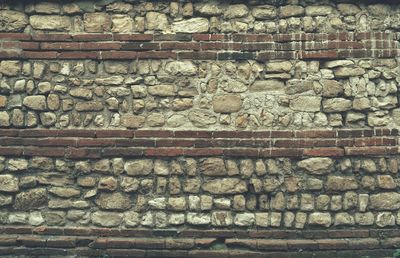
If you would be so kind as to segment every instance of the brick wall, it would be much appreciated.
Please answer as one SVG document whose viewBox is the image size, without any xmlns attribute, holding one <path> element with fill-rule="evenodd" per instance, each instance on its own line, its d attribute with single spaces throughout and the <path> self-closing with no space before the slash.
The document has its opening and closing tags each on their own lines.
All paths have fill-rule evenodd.
<svg viewBox="0 0 400 258">
<path fill-rule="evenodd" d="M 400 224 L 399 163 L 399 50 L 400 6 L 393 2 L 351 1 L 347 2 L 302 0 L 266 1 L 247 2 L 210 1 L 116 1 L 72 2 L 18 1 L 0 3 L 0 255 L 49 255 L 167 257 L 263 257 L 267 254 L 276 257 L 308 257 L 314 254 L 330 257 L 390 256 L 400 244 L 400 237 L 397 228 Z"/>
</svg>

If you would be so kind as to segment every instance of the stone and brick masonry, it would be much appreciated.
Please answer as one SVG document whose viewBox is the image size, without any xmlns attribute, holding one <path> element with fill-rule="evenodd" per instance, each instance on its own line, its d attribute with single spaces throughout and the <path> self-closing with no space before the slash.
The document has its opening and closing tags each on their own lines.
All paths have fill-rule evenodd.
<svg viewBox="0 0 400 258">
<path fill-rule="evenodd" d="M 335 257 L 390 256 L 400 246 L 399 137 L 400 116 L 399 99 L 400 67 L 400 5 L 394 1 L 318 1 L 314 0 L 214 1 L 84 1 L 48 2 L 38 1 L 1 1 L 0 6 L 0 255 L 38 256 L 42 255 L 160 257 L 288 257 Z"/>
</svg>

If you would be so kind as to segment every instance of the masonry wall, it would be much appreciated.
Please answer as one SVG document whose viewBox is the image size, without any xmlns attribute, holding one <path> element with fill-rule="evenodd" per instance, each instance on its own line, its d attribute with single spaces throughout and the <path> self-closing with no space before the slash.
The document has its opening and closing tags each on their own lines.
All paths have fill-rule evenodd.
<svg viewBox="0 0 400 258">
<path fill-rule="evenodd" d="M 296 257 L 320 252 L 335 257 L 391 254 L 400 244 L 399 148 L 398 142 L 400 119 L 399 96 L 399 73 L 400 5 L 390 1 L 377 3 L 364 1 L 262 1 L 240 2 L 218 1 L 173 2 L 115 1 L 13 2 L 0 3 L 0 255 L 54 255 L 166 257 L 262 256 L 268 253 L 277 257 Z"/>
</svg>

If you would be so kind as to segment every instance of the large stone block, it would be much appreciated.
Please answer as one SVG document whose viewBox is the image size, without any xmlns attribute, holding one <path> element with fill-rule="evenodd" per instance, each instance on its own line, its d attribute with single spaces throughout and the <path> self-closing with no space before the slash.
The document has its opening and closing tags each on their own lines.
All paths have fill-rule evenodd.
<svg viewBox="0 0 400 258">
<path fill-rule="evenodd" d="M 42 30 L 47 30 L 64 31 L 68 31 L 71 29 L 71 25 L 72 25 L 70 17 L 66 16 L 54 15 L 33 15 L 31 16 L 30 17 L 30 22 L 31 26 L 35 29 Z"/>
<path fill-rule="evenodd" d="M 240 95 L 218 95 L 213 97 L 213 108 L 214 112 L 219 113 L 231 113 L 238 112 L 241 108 L 242 103 Z"/>
<path fill-rule="evenodd" d="M 247 186 L 246 181 L 235 178 L 222 178 L 224 179 L 219 179 L 211 180 L 207 182 L 203 183 L 202 188 L 205 191 L 209 192 L 213 194 L 230 194 L 243 193 L 247 191 Z"/>
<path fill-rule="evenodd" d="M 0 10 L 0 31 L 3 32 L 16 32 L 23 31 L 25 27 L 26 27 L 28 23 L 28 19 L 27 15 L 21 12 L 9 10 Z"/>
</svg>

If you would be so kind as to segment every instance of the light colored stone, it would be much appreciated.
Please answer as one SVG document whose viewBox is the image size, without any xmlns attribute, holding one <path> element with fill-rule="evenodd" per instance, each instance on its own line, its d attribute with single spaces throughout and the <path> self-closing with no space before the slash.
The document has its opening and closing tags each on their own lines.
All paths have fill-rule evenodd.
<svg viewBox="0 0 400 258">
<path fill-rule="evenodd" d="M 171 25 L 172 31 L 173 31 L 177 33 L 204 33 L 208 32 L 209 28 L 209 23 L 208 19 L 199 17 L 197 18 L 193 18 L 172 23 L 172 27 Z"/>
<path fill-rule="evenodd" d="M 211 218 L 209 214 L 202 213 L 198 213 L 188 212 L 187 215 L 187 221 L 189 224 L 196 225 L 207 225 L 211 223 Z"/>
<path fill-rule="evenodd" d="M 395 225 L 395 216 L 390 212 L 379 212 L 376 218 L 376 224 L 378 227 L 382 227 L 393 226 Z"/>
<path fill-rule="evenodd" d="M 14 61 L 8 60 L 6 61 L 1 61 L 0 64 L 0 73 L 7 76 L 16 76 L 20 73 L 21 69 L 21 63 L 18 61 Z M 0 25 L 1 27 L 1 22 Z"/>
<path fill-rule="evenodd" d="M 0 175 L 0 192 L 17 192 L 19 191 L 18 180 L 17 178 L 11 175 Z"/>
<path fill-rule="evenodd" d="M 337 7 L 341 14 L 346 15 L 346 16 L 355 15 L 361 11 L 361 10 L 357 5 L 353 4 L 341 3 L 342 4 L 338 4 Z"/>
<path fill-rule="evenodd" d="M 217 119 L 215 115 L 211 112 L 206 110 L 202 110 L 198 109 L 199 110 L 194 110 L 190 112 L 188 117 L 191 122 L 197 127 L 203 128 L 216 123 L 217 121 Z"/>
<path fill-rule="evenodd" d="M 34 96 L 29 96 L 25 97 L 23 101 L 23 105 L 33 110 L 42 111 L 47 110 L 46 97 L 42 95 L 36 95 Z"/>
<path fill-rule="evenodd" d="M 214 112 L 219 113 L 231 113 L 238 112 L 241 108 L 242 104 L 241 97 L 238 95 L 215 95 L 213 99 L 213 108 Z"/>
<path fill-rule="evenodd" d="M 158 30 L 163 31 L 161 30 L 166 30 L 169 25 L 167 16 L 165 14 L 156 12 L 147 12 L 145 18 L 146 24 L 146 28 L 149 30 Z"/>
<path fill-rule="evenodd" d="M 24 13 L 16 11 L 8 10 L 0 10 L 0 31 L 3 32 L 19 32 L 24 30 L 28 23 L 28 17 Z"/>
<path fill-rule="evenodd" d="M 330 173 L 334 163 L 332 159 L 330 158 L 326 158 L 317 157 L 313 158 L 309 158 L 298 162 L 297 165 L 301 168 L 306 170 L 308 174 L 320 175 L 324 175 Z"/>
<path fill-rule="evenodd" d="M 356 178 L 351 176 L 328 176 L 328 178 L 326 182 L 326 190 L 331 191 L 341 191 L 354 190 L 358 189 L 358 184 Z"/>
<path fill-rule="evenodd" d="M 33 15 L 31 16 L 30 17 L 30 22 L 31 26 L 35 29 L 42 30 L 48 30 L 65 31 L 69 31 L 71 28 L 71 20 L 68 16 L 50 15 Z"/>
<path fill-rule="evenodd" d="M 321 107 L 321 99 L 323 98 L 316 96 L 298 96 L 290 101 L 290 108 L 295 111 L 313 112 L 317 112 L 320 111 Z"/>
<path fill-rule="evenodd" d="M 168 62 L 165 67 L 165 70 L 169 73 L 173 75 L 183 75 L 185 76 L 194 75 L 196 74 L 198 69 L 197 68 L 191 61 L 171 61 L 173 62 Z"/>
<path fill-rule="evenodd" d="M 14 207 L 15 209 L 20 210 L 30 210 L 34 209 L 39 208 L 46 205 L 48 200 L 47 193 L 46 189 L 42 188 L 37 188 L 26 191 L 18 193 L 15 198 Z"/>
<path fill-rule="evenodd" d="M 216 179 L 205 182 L 202 186 L 202 189 L 213 194 L 230 194 L 243 193 L 247 191 L 247 185 L 245 181 L 235 178 L 225 178 L 221 179 Z"/>
<path fill-rule="evenodd" d="M 196 11 L 203 15 L 208 16 L 217 16 L 223 13 L 223 11 L 220 7 L 218 3 L 219 2 L 214 2 L 210 1 L 212 2 L 207 2 L 196 4 L 195 5 L 195 11 Z"/>
<path fill-rule="evenodd" d="M 396 192 L 385 192 L 383 193 L 379 193 L 370 195 L 370 202 L 369 207 L 370 209 L 381 210 L 396 210 L 400 208 L 400 194 Z"/>
<path fill-rule="evenodd" d="M 281 6 L 279 9 L 279 16 L 282 18 L 284 18 L 296 16 L 300 16 L 304 15 L 305 10 L 304 9 L 302 6 L 296 5 L 284 5 L 286 6 Z"/>
<path fill-rule="evenodd" d="M 122 221 L 122 215 L 121 213 L 111 212 L 95 211 L 91 216 L 91 219 L 92 223 L 99 226 L 110 227 L 114 227 L 120 225 Z"/>
<path fill-rule="evenodd" d="M 324 80 L 320 82 L 323 85 L 322 96 L 327 97 L 335 97 L 343 93 L 344 89 L 342 84 L 334 80 Z"/>
<path fill-rule="evenodd" d="M 329 213 L 319 212 L 314 212 L 309 215 L 308 222 L 310 225 L 314 225 L 326 227 L 329 227 L 332 223 L 331 215 Z"/>
<path fill-rule="evenodd" d="M 85 13 L 84 16 L 84 27 L 86 32 L 94 32 L 96 33 L 109 32 L 111 28 L 111 19 L 109 15 L 105 13 L 99 12 L 95 12 L 93 13 Z"/>
<path fill-rule="evenodd" d="M 233 5 L 229 5 L 224 14 L 224 18 L 228 19 L 239 18 L 247 16 L 249 12 L 249 10 L 247 6 L 243 4 L 235 4 Z"/>
<path fill-rule="evenodd" d="M 140 115 L 124 114 L 121 117 L 121 122 L 122 126 L 129 128 L 133 128 L 134 129 L 139 128 L 143 126 L 145 122 L 145 117 Z"/>
<path fill-rule="evenodd" d="M 250 226 L 254 224 L 255 222 L 255 215 L 252 213 L 240 213 L 235 215 L 234 224 L 238 226 Z"/>
<path fill-rule="evenodd" d="M 273 19 L 276 17 L 277 13 L 275 7 L 270 5 L 261 5 L 263 6 L 258 6 L 252 9 L 252 15 L 257 19 Z"/>
<path fill-rule="evenodd" d="M 220 158 L 206 158 L 208 159 L 204 159 L 200 162 L 199 167 L 201 173 L 207 176 L 225 176 L 227 175 L 227 171 L 224 162 L 224 160 Z"/>
<path fill-rule="evenodd" d="M 165 84 L 167 85 L 161 85 L 149 86 L 148 88 L 148 92 L 150 95 L 164 97 L 175 96 L 177 93 L 176 87 L 173 85 L 169 85 Z"/>
<path fill-rule="evenodd" d="M 132 207 L 131 206 L 131 202 L 129 196 L 126 195 L 118 192 L 116 193 L 103 193 L 97 198 L 95 202 L 101 209 L 112 210 L 127 210 Z"/>
<path fill-rule="evenodd" d="M 133 19 L 128 15 L 123 15 L 117 14 L 112 16 L 112 32 L 117 33 L 132 33 L 134 25 L 133 23 Z"/>
<path fill-rule="evenodd" d="M 279 80 L 264 80 L 262 81 L 256 81 L 249 87 L 250 92 L 265 92 L 269 94 L 275 94 L 280 95 L 284 94 L 285 90 L 285 83 Z"/>
<path fill-rule="evenodd" d="M 321 5 L 319 6 L 307 6 L 305 10 L 306 15 L 309 16 L 326 16 L 332 13 L 333 12 L 333 8 L 331 6 L 327 6 Z"/>
<path fill-rule="evenodd" d="M 342 112 L 350 110 L 352 106 L 352 101 L 347 99 L 341 98 L 333 98 L 331 99 L 326 99 L 322 101 L 323 111 L 329 113 Z"/>
<path fill-rule="evenodd" d="M 361 76 L 365 74 L 365 70 L 363 68 L 355 67 L 356 68 L 348 67 L 340 67 L 334 70 L 335 77 L 339 78 L 343 78 L 357 76 Z"/>
<path fill-rule="evenodd" d="M 152 171 L 153 167 L 153 163 L 152 160 L 142 159 L 144 160 L 141 160 L 127 161 L 124 166 L 124 169 L 128 175 L 132 176 L 149 175 Z"/>
</svg>

